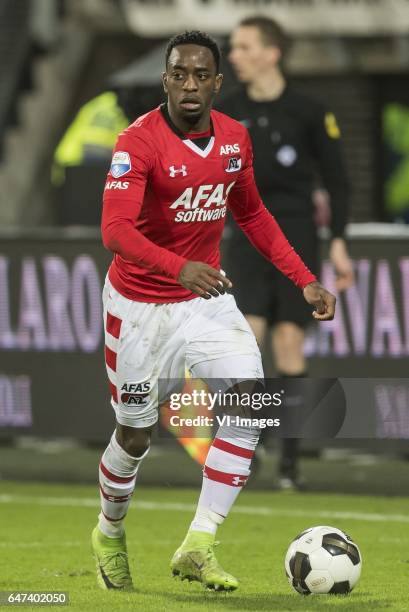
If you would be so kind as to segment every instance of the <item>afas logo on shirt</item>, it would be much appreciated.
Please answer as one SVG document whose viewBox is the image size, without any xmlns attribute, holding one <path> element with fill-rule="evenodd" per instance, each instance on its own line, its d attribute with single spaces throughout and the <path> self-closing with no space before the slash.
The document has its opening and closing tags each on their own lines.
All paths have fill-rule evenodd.
<svg viewBox="0 0 409 612">
<path fill-rule="evenodd" d="M 116 189 L 124 190 L 128 189 L 129 185 L 129 181 L 108 181 L 105 186 L 105 190 L 109 190 Z"/>
<path fill-rule="evenodd" d="M 227 209 L 226 206 L 227 197 L 235 182 L 235 180 L 228 185 L 222 183 L 215 185 L 201 185 L 197 188 L 187 187 L 180 196 L 170 205 L 170 209 L 174 209 L 183 208 L 175 213 L 174 221 L 177 223 L 203 222 L 216 221 L 225 217 Z"/>
<path fill-rule="evenodd" d="M 234 143 L 236 144 L 230 144 L 222 145 L 220 148 L 220 155 L 229 155 L 234 153 L 238 153 L 240 152 L 240 148 L 238 143 Z"/>
<path fill-rule="evenodd" d="M 197 189 L 190 187 L 186 188 L 183 192 L 170 206 L 171 209 L 177 209 L 178 207 L 182 207 L 186 210 L 195 209 L 199 207 L 208 208 L 211 206 L 222 206 L 225 204 L 230 191 L 236 182 L 234 181 L 227 185 L 222 183 L 215 185 L 200 185 Z"/>
</svg>

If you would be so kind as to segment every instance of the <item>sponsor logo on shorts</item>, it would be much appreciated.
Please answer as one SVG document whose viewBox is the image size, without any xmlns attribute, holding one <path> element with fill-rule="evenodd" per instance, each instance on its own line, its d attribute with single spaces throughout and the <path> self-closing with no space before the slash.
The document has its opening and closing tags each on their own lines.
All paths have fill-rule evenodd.
<svg viewBox="0 0 409 612">
<path fill-rule="evenodd" d="M 121 403 L 127 406 L 142 407 L 147 405 L 151 388 L 150 382 L 125 382 L 121 388 Z"/>
</svg>

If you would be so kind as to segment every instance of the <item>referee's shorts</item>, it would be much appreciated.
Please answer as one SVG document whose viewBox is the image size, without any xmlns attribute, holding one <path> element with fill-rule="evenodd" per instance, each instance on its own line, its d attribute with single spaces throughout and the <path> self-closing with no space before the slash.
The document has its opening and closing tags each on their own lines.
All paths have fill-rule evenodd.
<svg viewBox="0 0 409 612">
<path fill-rule="evenodd" d="M 246 315 L 255 315 L 265 318 L 270 325 L 282 322 L 292 322 L 303 328 L 313 321 L 311 313 L 313 308 L 305 302 L 302 292 L 286 277 L 261 255 L 249 241 L 238 226 L 234 226 L 230 237 L 226 242 L 223 261 L 223 268 L 233 283 L 233 292 L 239 309 Z M 309 269 L 314 273 L 318 274 L 318 241 L 316 227 L 311 217 L 282 217 L 276 218 L 287 238 Z"/>
</svg>

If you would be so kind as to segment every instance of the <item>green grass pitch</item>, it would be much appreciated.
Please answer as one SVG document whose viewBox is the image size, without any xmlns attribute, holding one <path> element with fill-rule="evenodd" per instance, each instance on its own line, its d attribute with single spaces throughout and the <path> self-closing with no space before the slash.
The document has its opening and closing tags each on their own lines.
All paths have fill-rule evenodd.
<svg viewBox="0 0 409 612">
<path fill-rule="evenodd" d="M 98 503 L 97 486 L 28 484 L 1 482 L 0 487 L 0 590 L 48 590 L 69 591 L 71 610 L 126 610 L 165 611 L 188 610 L 196 611 L 277 610 L 341 610 L 346 612 L 381 610 L 408 610 L 409 582 L 409 499 L 348 495 L 296 494 L 244 491 L 229 518 L 219 530 L 220 545 L 217 551 L 221 563 L 241 580 L 240 590 L 230 594 L 207 593 L 196 583 L 181 582 L 172 578 L 169 571 L 170 557 L 180 542 L 191 519 L 198 492 L 191 489 L 156 488 L 141 488 L 136 491 L 126 524 L 131 567 L 136 588 L 136 593 L 109 592 L 97 590 L 94 574 L 94 564 L 90 551 L 90 533 L 96 521 Z M 292 591 L 284 574 L 283 561 L 289 542 L 303 529 L 318 524 L 329 524 L 343 529 L 357 541 L 363 555 L 363 572 L 357 588 L 348 596 L 315 596 L 303 597 Z M 36 609 L 25 605 L 24 610 Z"/>
</svg>

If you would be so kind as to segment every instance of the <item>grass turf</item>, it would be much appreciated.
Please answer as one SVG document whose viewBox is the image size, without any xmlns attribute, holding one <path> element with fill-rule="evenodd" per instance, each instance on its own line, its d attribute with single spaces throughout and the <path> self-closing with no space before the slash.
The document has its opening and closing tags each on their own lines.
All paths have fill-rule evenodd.
<svg viewBox="0 0 409 612">
<path fill-rule="evenodd" d="M 189 489 L 141 488 L 135 493 L 133 506 L 127 518 L 127 533 L 131 567 L 137 591 L 132 593 L 99 591 L 96 586 L 93 560 L 90 553 L 90 535 L 98 510 L 96 487 L 76 485 L 54 485 L 1 482 L 0 487 L 0 569 L 0 590 L 48 590 L 69 591 L 71 610 L 138 610 L 171 612 L 175 610 L 212 611 L 227 610 L 343 610 L 349 612 L 382 609 L 395 611 L 408 609 L 409 565 L 409 499 L 346 495 L 296 494 L 244 491 L 234 511 L 217 534 L 222 543 L 216 552 L 223 566 L 241 580 L 240 590 L 230 594 L 206 593 L 198 583 L 179 582 L 170 576 L 169 559 L 180 542 L 191 519 L 197 492 Z M 330 524 L 346 530 L 359 544 L 364 560 L 361 580 L 352 594 L 345 596 L 315 596 L 303 597 L 292 591 L 284 574 L 283 561 L 287 547 L 292 538 L 305 528 L 317 524 Z M 25 611 L 36 608 L 24 605 Z"/>
</svg>

